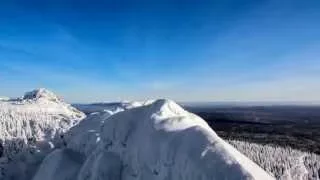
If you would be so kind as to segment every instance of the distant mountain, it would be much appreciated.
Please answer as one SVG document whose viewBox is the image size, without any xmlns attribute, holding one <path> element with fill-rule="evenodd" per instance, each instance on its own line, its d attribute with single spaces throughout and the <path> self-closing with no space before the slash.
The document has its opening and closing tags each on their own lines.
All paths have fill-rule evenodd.
<svg viewBox="0 0 320 180">
<path fill-rule="evenodd" d="M 94 113 L 95 112 L 100 111 L 107 110 L 111 111 L 124 110 L 149 104 L 153 102 L 153 100 L 149 100 L 144 102 L 135 101 L 131 101 L 113 102 L 93 103 L 89 104 L 74 104 L 72 105 L 86 114 Z"/>
<path fill-rule="evenodd" d="M 5 169 L 5 166 L 9 164 L 16 166 L 15 162 L 19 162 L 20 165 L 20 158 L 34 158 L 33 156 L 38 153 L 38 155 L 47 151 L 49 152 L 57 144 L 57 141 L 61 141 L 60 135 L 61 135 L 67 131 L 85 117 L 84 113 L 79 111 L 70 105 L 66 103 L 60 98 L 53 93 L 45 89 L 39 89 L 27 93 L 21 98 L 11 99 L 4 101 L 0 101 L 0 166 L 5 176 L 23 176 L 26 174 L 18 174 L 18 167 L 14 169 Z M 27 166 L 28 162 L 24 164 Z M 10 171 L 15 170 L 14 173 Z"/>
<path fill-rule="evenodd" d="M 2 96 L 0 96 L 0 101 L 6 101 L 10 99 L 10 98 Z"/>
</svg>

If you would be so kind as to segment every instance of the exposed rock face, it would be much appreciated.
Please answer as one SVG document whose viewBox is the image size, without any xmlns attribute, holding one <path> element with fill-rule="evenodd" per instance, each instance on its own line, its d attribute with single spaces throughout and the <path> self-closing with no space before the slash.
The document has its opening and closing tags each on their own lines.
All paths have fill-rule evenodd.
<svg viewBox="0 0 320 180">
<path fill-rule="evenodd" d="M 25 93 L 23 97 L 24 100 L 34 100 L 45 99 L 49 101 L 59 102 L 63 100 L 61 99 L 56 95 L 52 92 L 46 89 L 42 88 L 41 88 L 39 89 L 38 89 L 28 92 Z"/>
</svg>

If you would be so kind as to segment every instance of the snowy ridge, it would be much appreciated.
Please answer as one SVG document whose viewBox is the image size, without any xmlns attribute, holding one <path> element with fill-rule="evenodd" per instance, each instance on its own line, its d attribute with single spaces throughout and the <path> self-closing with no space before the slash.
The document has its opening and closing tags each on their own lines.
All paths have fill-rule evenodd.
<svg viewBox="0 0 320 180">
<path fill-rule="evenodd" d="M 168 100 L 159 100 L 135 106 L 129 109 L 116 111 L 108 110 L 93 113 L 76 126 L 73 127 L 66 135 L 66 148 L 58 149 L 51 153 L 43 162 L 38 171 L 34 176 L 34 180 L 48 179 L 66 179 L 89 180 L 107 179 L 124 180 L 177 179 L 197 179 L 201 180 L 222 179 L 257 179 L 261 180 L 273 178 L 258 166 L 227 143 L 217 136 L 215 132 L 208 126 L 206 122 L 197 116 L 186 111 L 172 101 Z"/>
<path fill-rule="evenodd" d="M 17 176 L 23 176 L 19 168 L 20 164 L 22 169 L 29 165 L 20 162 L 20 158 L 25 160 L 36 161 L 34 156 L 45 155 L 45 152 L 50 152 L 55 145 L 55 141 L 61 140 L 60 135 L 67 131 L 85 117 L 84 114 L 63 101 L 62 99 L 45 89 L 39 89 L 26 93 L 23 98 L 11 99 L 4 101 L 0 101 L 0 171 L 2 174 L 0 177 L 7 178 L 13 174 Z M 17 166 L 16 168 L 12 169 L 8 166 Z M 13 170 L 15 171 L 10 174 L 9 172 Z M 16 163 L 20 163 L 19 167 Z"/>
<path fill-rule="evenodd" d="M 150 104 L 155 100 L 149 100 L 144 102 L 136 101 L 130 101 L 112 102 L 99 103 L 85 104 L 75 104 L 74 106 L 79 109 L 86 114 L 88 114 L 96 112 L 100 112 L 106 110 L 114 112 L 117 111 L 121 111 L 137 107 L 149 104 Z"/>
</svg>

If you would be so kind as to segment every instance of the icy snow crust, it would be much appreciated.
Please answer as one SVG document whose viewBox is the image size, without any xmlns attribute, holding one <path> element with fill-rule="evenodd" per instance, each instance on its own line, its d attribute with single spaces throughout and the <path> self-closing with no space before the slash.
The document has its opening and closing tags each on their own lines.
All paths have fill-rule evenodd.
<svg viewBox="0 0 320 180">
<path fill-rule="evenodd" d="M 149 180 L 153 179 L 166 180 L 190 179 L 194 180 L 231 179 L 257 179 L 261 180 L 273 178 L 258 166 L 227 143 L 217 136 L 215 132 L 208 126 L 206 122 L 197 116 L 184 110 L 178 105 L 172 101 L 168 100 L 158 100 L 145 103 L 136 104 L 129 108 L 116 108 L 112 110 L 103 110 L 99 112 L 91 113 L 88 117 L 72 128 L 65 135 L 66 147 L 57 149 L 45 158 L 33 179 L 35 180 L 46 179 L 57 179 L 97 180 L 101 179 L 128 180 Z"/>
</svg>

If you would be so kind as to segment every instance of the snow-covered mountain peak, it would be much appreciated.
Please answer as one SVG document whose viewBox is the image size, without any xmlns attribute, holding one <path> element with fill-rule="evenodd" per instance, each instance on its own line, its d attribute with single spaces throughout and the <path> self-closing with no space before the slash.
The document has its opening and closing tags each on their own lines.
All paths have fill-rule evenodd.
<svg viewBox="0 0 320 180">
<path fill-rule="evenodd" d="M 179 114 L 183 114 L 187 112 L 179 105 L 172 100 L 168 99 L 160 99 L 158 100 L 157 100 L 152 103 L 151 103 L 153 107 L 154 112 L 170 113 Z"/>
<path fill-rule="evenodd" d="M 60 135 L 62 135 L 72 127 L 80 122 L 85 116 L 82 112 L 73 107 L 69 104 L 64 102 L 53 93 L 45 89 L 40 89 L 25 93 L 24 98 L 15 98 L 8 100 L 0 100 L 0 179 L 2 178 L 2 174 L 5 169 L 3 166 L 9 163 L 13 164 L 19 161 L 19 156 L 33 156 L 34 151 L 41 152 L 45 151 L 49 148 L 54 147 L 55 142 L 60 143 L 62 140 Z M 14 176 L 23 176 L 18 173 L 13 173 Z M 2 161 L 8 161 L 7 163 L 1 164 Z M 10 173 L 7 173 L 9 178 Z"/>
<path fill-rule="evenodd" d="M 154 128 L 159 129 L 157 130 L 174 131 L 178 131 L 189 128 L 193 126 L 200 126 L 205 129 L 210 129 L 210 128 L 207 123 L 197 116 L 183 109 L 182 107 L 172 100 L 168 99 L 159 99 L 150 104 L 145 105 L 145 109 L 148 109 L 149 115 L 152 120 Z"/>
<path fill-rule="evenodd" d="M 52 92 L 44 88 L 39 88 L 41 89 L 38 89 L 28 92 L 25 93 L 23 97 L 24 100 L 35 100 L 44 99 L 56 102 L 62 101 L 62 99 Z"/>
</svg>

